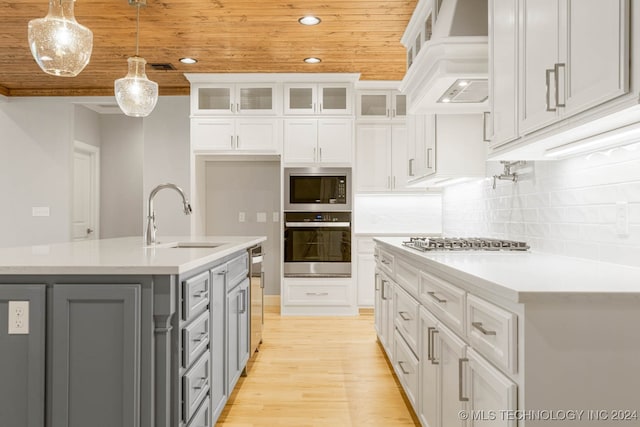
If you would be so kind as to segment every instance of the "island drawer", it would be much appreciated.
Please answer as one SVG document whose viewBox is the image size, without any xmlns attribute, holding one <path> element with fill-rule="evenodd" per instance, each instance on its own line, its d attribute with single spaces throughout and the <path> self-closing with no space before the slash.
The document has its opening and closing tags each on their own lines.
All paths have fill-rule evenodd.
<svg viewBox="0 0 640 427">
<path fill-rule="evenodd" d="M 476 350 L 499 367 L 513 374 L 517 371 L 517 315 L 473 295 L 467 295 L 467 329 L 469 342 Z"/>
<path fill-rule="evenodd" d="M 243 253 L 243 254 L 231 260 L 227 264 L 227 276 L 228 280 L 227 285 L 227 290 L 230 290 L 243 281 L 247 277 L 248 273 L 248 253 Z"/>
<path fill-rule="evenodd" d="M 193 318 L 198 314 L 206 310 L 209 303 L 210 275 L 208 271 L 183 281 L 182 308 L 182 316 L 183 320 L 187 321 Z"/>
<path fill-rule="evenodd" d="M 283 296 L 285 304 L 293 305 L 320 306 L 332 305 L 333 306 L 346 306 L 350 304 L 351 287 L 348 279 L 341 279 L 325 278 L 321 279 L 315 278 L 291 278 L 285 280 L 285 285 L 283 289 L 284 294 Z"/>
<path fill-rule="evenodd" d="M 188 422 L 195 413 L 203 399 L 207 396 L 210 386 L 209 382 L 210 374 L 210 354 L 207 350 L 198 360 L 183 376 L 182 380 L 183 394 L 183 405 L 182 422 Z"/>
<path fill-rule="evenodd" d="M 396 330 L 393 338 L 395 359 L 393 363 L 395 371 L 399 380 L 402 384 L 409 400 L 414 408 L 416 407 L 419 387 L 419 364 L 418 360 L 411 351 L 399 332 Z"/>
<path fill-rule="evenodd" d="M 193 416 L 191 420 L 187 425 L 187 427 L 206 427 L 211 425 L 210 399 L 206 398 Z"/>
<path fill-rule="evenodd" d="M 394 289 L 396 298 L 394 318 L 394 322 L 403 337 L 404 337 L 414 354 L 418 354 L 418 329 L 419 303 L 410 295 L 400 287 L 396 286 Z"/>
<path fill-rule="evenodd" d="M 410 294 L 417 298 L 419 294 L 420 278 L 420 269 L 409 263 L 408 263 L 401 259 L 397 259 L 394 266 L 396 282 L 400 285 Z"/>
<path fill-rule="evenodd" d="M 194 321 L 183 329 L 183 367 L 188 368 L 199 355 L 207 348 L 209 341 L 209 333 L 210 329 L 209 320 L 210 316 L 209 311 L 205 311 Z"/>
<path fill-rule="evenodd" d="M 460 335 L 464 335 L 464 321 L 466 292 L 463 290 L 435 276 L 425 272 L 420 272 L 420 301 L 435 314 L 441 320 Z"/>
<path fill-rule="evenodd" d="M 392 278 L 394 274 L 394 255 L 391 254 L 381 249 L 379 249 L 376 260 L 379 267 L 384 272 Z"/>
</svg>

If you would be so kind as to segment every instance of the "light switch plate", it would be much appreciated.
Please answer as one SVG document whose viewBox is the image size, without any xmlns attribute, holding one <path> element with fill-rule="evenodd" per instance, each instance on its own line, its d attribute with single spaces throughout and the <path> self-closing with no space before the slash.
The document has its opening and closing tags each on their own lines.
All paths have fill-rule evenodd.
<svg viewBox="0 0 640 427">
<path fill-rule="evenodd" d="M 49 217 L 50 215 L 50 208 L 47 206 L 43 207 L 32 207 L 32 216 L 35 217 Z"/>
<path fill-rule="evenodd" d="M 29 301 L 9 301 L 8 306 L 8 334 L 12 335 L 19 334 L 29 334 Z"/>
<path fill-rule="evenodd" d="M 238 219 L 238 221 L 242 223 L 246 221 L 246 213 L 244 212 L 239 212 Z"/>
<path fill-rule="evenodd" d="M 273 212 L 272 215 L 272 221 L 276 223 L 279 222 L 279 212 Z"/>
<path fill-rule="evenodd" d="M 260 223 L 266 223 L 267 219 L 267 215 L 266 212 L 258 212 L 257 215 L 257 222 Z"/>
</svg>

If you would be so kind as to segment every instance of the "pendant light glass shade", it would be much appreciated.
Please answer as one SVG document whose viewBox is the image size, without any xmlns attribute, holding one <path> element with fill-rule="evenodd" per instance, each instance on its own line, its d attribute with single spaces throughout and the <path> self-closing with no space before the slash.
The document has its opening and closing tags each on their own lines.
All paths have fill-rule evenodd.
<svg viewBox="0 0 640 427">
<path fill-rule="evenodd" d="M 78 23 L 74 16 L 74 0 L 49 0 L 49 11 L 46 17 L 31 20 L 28 25 L 28 39 L 32 55 L 42 70 L 49 74 L 58 76 L 71 77 L 77 76 L 86 66 L 89 62 L 92 50 L 93 34 L 88 28 Z"/>
<path fill-rule="evenodd" d="M 146 60 L 138 56 L 128 57 L 128 72 L 126 76 L 115 81 L 115 94 L 116 100 L 120 108 L 127 116 L 138 117 L 146 117 L 151 113 L 157 103 L 158 95 L 158 84 L 148 79 L 145 72 L 145 68 Z"/>
</svg>

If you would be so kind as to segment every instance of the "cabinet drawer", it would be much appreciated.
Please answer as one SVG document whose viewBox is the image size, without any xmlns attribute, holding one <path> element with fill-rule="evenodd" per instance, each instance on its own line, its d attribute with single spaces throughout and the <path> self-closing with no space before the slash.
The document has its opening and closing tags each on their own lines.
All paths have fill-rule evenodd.
<svg viewBox="0 0 640 427">
<path fill-rule="evenodd" d="M 379 248 L 376 260 L 378 265 L 380 269 L 393 278 L 394 270 L 394 256 L 387 252 Z"/>
<path fill-rule="evenodd" d="M 333 306 L 340 305 L 349 305 L 349 287 L 346 285 L 316 285 L 312 284 L 306 285 L 299 285 L 285 285 L 285 304 L 298 305 L 329 305 Z"/>
<path fill-rule="evenodd" d="M 396 259 L 394 267 L 396 282 L 406 290 L 410 294 L 417 298 L 419 294 L 420 278 L 420 270 L 416 267 L 408 263 L 401 259 Z"/>
<path fill-rule="evenodd" d="M 416 408 L 416 401 L 418 394 L 419 375 L 418 374 L 418 360 L 413 354 L 404 340 L 397 330 L 394 332 L 394 351 L 395 359 L 393 365 L 399 380 L 402 384 L 405 392 L 414 409 Z"/>
<path fill-rule="evenodd" d="M 396 286 L 395 291 L 396 301 L 395 306 L 394 321 L 395 325 L 407 342 L 412 351 L 417 355 L 418 353 L 418 332 L 419 304 L 415 299 L 402 289 Z"/>
<path fill-rule="evenodd" d="M 205 398 L 201 405 L 193 416 L 187 427 L 206 427 L 211 425 L 211 424 L 210 398 Z"/>
<path fill-rule="evenodd" d="M 182 416 L 185 423 L 188 422 L 196 411 L 203 399 L 207 396 L 210 386 L 209 382 L 210 376 L 210 354 L 207 350 L 198 360 L 184 375 L 182 379 L 183 396 L 183 412 Z"/>
<path fill-rule="evenodd" d="M 196 315 L 205 310 L 209 303 L 210 276 L 208 270 L 183 282 L 183 293 L 182 297 L 183 301 L 183 311 L 182 316 L 183 320 L 187 321 L 195 317 Z"/>
<path fill-rule="evenodd" d="M 244 254 L 235 258 L 228 262 L 227 266 L 228 290 L 230 290 L 245 279 L 248 274 L 248 254 L 244 252 Z"/>
<path fill-rule="evenodd" d="M 206 349 L 209 342 L 209 333 L 210 329 L 209 324 L 209 311 L 205 311 L 193 322 L 183 329 L 183 367 L 185 368 L 189 367 L 198 356 Z"/>
<path fill-rule="evenodd" d="M 441 320 L 461 335 L 464 335 L 465 291 L 437 277 L 421 271 L 420 284 L 420 301 L 435 314 Z"/>
<path fill-rule="evenodd" d="M 514 374 L 517 370 L 517 315 L 472 295 L 467 295 L 467 326 L 468 338 L 471 346 L 499 367 Z"/>
</svg>

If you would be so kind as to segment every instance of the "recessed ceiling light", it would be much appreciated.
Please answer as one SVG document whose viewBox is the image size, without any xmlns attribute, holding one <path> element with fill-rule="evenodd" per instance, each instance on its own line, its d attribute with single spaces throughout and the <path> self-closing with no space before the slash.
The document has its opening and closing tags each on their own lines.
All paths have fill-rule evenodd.
<svg viewBox="0 0 640 427">
<path fill-rule="evenodd" d="M 303 25 L 311 26 L 319 24 L 321 21 L 321 19 L 317 17 L 313 16 L 305 16 L 303 17 L 298 19 L 298 22 Z"/>
<path fill-rule="evenodd" d="M 442 101 L 444 103 L 449 103 L 450 101 L 450 99 L 448 98 L 443 98 Z"/>
<path fill-rule="evenodd" d="M 463 87 L 467 86 L 469 84 L 468 81 L 462 80 L 461 79 L 458 83 L 458 86 Z"/>
<path fill-rule="evenodd" d="M 316 57 L 309 57 L 304 59 L 304 62 L 311 64 L 316 64 L 321 62 L 321 59 Z"/>
<path fill-rule="evenodd" d="M 184 57 L 179 59 L 180 62 L 186 64 L 194 64 L 198 62 L 197 59 L 188 57 Z"/>
</svg>

